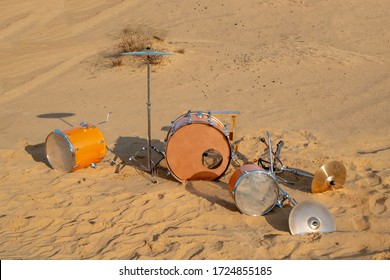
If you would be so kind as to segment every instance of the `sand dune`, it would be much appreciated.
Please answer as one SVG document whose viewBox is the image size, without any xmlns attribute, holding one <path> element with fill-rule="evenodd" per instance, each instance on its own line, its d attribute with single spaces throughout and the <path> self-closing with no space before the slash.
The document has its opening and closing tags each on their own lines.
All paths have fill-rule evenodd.
<svg viewBox="0 0 390 280">
<path fill-rule="evenodd" d="M 0 93 L 0 259 L 331 259 L 390 259 L 390 115 L 388 111 L 390 99 L 389 54 L 388 50 L 390 15 L 388 1 L 243 1 L 168 1 L 37 1 L 3 1 L 0 13 L 0 58 L 1 62 Z M 178 182 L 170 173 L 165 160 L 160 162 L 156 185 L 128 159 L 147 142 L 146 65 L 129 57 L 123 57 L 123 66 L 112 66 L 121 32 L 125 29 L 139 27 L 161 33 L 165 37 L 156 39 L 166 51 L 176 55 L 164 59 L 164 63 L 151 66 L 152 144 L 163 151 L 171 122 L 187 111 L 238 111 L 236 139 L 230 143 L 236 150 L 238 164 L 253 163 L 264 153 L 265 146 L 260 140 L 268 130 L 275 145 L 280 140 L 284 141 L 281 157 L 285 165 L 313 173 L 325 163 L 334 160 L 342 161 L 348 171 L 343 189 L 315 194 L 310 191 L 311 180 L 291 175 L 296 185 L 280 184 L 296 201 L 314 200 L 326 206 L 335 219 L 336 231 L 324 234 L 290 235 L 288 218 L 293 206 L 276 207 L 265 216 L 253 217 L 240 213 L 228 191 L 228 182 L 237 165 L 232 162 L 219 180 Z M 108 155 L 95 167 L 64 174 L 51 168 L 45 154 L 45 139 L 53 129 L 63 130 L 84 122 L 97 123 L 105 119 L 108 112 L 113 112 L 108 122 L 98 126 L 105 138 Z M 118 174 L 111 160 L 127 162 Z M 220 120 L 232 131 L 230 116 L 220 116 Z"/>
</svg>

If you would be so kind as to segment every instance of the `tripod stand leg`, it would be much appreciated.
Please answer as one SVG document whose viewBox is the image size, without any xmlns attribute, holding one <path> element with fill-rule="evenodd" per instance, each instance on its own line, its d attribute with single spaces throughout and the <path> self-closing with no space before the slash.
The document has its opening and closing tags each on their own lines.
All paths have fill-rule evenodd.
<svg viewBox="0 0 390 280">
<path fill-rule="evenodd" d="M 152 183 L 157 183 L 157 178 L 156 180 L 157 176 L 157 170 L 156 166 L 152 163 L 150 164 L 153 164 L 151 168 L 151 177 Z"/>
<path fill-rule="evenodd" d="M 143 147 L 137 152 L 130 157 L 129 160 L 130 161 L 134 162 L 142 171 L 146 172 L 150 172 L 151 178 L 152 183 L 157 183 L 157 167 L 161 160 L 165 158 L 165 153 L 161 151 L 157 148 L 153 146 L 149 147 Z M 138 155 L 146 150 L 147 154 L 147 161 L 146 165 L 139 160 L 137 158 Z M 155 162 L 153 161 L 152 156 L 152 151 L 153 151 L 160 155 L 160 158 Z"/>
</svg>

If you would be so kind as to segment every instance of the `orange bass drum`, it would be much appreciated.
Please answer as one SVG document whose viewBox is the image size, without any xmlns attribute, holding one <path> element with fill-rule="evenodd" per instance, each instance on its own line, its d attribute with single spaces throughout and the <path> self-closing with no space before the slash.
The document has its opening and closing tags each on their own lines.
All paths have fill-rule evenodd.
<svg viewBox="0 0 390 280">
<path fill-rule="evenodd" d="M 209 113 L 201 112 L 190 112 L 182 115 L 172 122 L 171 126 L 166 139 L 166 147 L 165 149 L 167 166 L 173 176 L 179 181 L 204 180 L 209 181 L 216 180 L 224 174 L 230 164 L 231 156 L 231 147 L 225 126 L 216 118 Z"/>
</svg>

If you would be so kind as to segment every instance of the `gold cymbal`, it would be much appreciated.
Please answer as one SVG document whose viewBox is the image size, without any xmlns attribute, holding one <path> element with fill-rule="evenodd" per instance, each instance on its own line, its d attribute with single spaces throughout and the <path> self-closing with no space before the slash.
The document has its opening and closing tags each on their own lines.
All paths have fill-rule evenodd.
<svg viewBox="0 0 390 280">
<path fill-rule="evenodd" d="M 346 180 L 346 169 L 344 165 L 339 161 L 333 161 L 325 164 L 315 173 L 312 181 L 311 188 L 312 193 L 318 193 L 323 192 L 334 189 L 342 188 Z"/>
<path fill-rule="evenodd" d="M 336 230 L 335 223 L 333 217 L 326 207 L 319 203 L 311 200 L 307 200 L 297 204 L 290 213 L 289 218 L 289 228 L 292 235 L 300 235 L 308 233 L 318 233 L 332 232 Z"/>
</svg>

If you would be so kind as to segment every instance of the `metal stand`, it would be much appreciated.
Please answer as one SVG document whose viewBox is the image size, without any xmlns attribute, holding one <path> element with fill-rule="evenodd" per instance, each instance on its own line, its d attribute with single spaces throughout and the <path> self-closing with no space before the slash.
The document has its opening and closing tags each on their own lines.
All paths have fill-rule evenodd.
<svg viewBox="0 0 390 280">
<path fill-rule="evenodd" d="M 346 168 L 341 162 L 337 161 L 328 162 L 319 169 L 317 171 L 314 175 L 310 173 L 293 168 L 286 167 L 280 159 L 279 155 L 284 142 L 280 141 L 277 145 L 276 152 L 273 153 L 270 138 L 267 131 L 268 141 L 268 144 L 264 138 L 259 139 L 268 147 L 269 153 L 270 161 L 266 161 L 260 157 L 258 160 L 258 165 L 265 169 L 270 171 L 274 178 L 285 183 L 293 185 L 297 182 L 288 181 L 277 175 L 285 172 L 292 173 L 292 174 L 312 179 L 311 190 L 313 193 L 317 193 L 335 189 L 343 188 L 346 178 Z M 264 165 L 269 163 L 269 166 Z M 275 161 L 272 159 L 275 158 Z"/>
<path fill-rule="evenodd" d="M 164 152 L 160 151 L 156 147 L 152 146 L 151 139 L 151 106 L 150 83 L 150 67 L 151 55 L 173 55 L 169 53 L 161 52 L 154 51 L 149 48 L 145 49 L 145 50 L 137 52 L 127 52 L 122 54 L 127 55 L 139 55 L 146 56 L 147 68 L 147 111 L 148 133 L 147 146 L 142 148 L 137 152 L 130 157 L 129 160 L 134 162 L 145 171 L 151 173 L 151 179 L 152 183 L 157 183 L 156 177 L 157 175 L 157 171 L 156 167 L 165 156 Z M 147 154 L 147 164 L 146 166 L 138 160 L 136 159 L 139 154 L 146 150 Z M 154 151 L 162 157 L 156 162 L 153 162 L 152 157 L 152 151 Z"/>
<path fill-rule="evenodd" d="M 298 205 L 295 199 L 289 196 L 289 194 L 285 191 L 278 185 L 279 196 L 277 204 L 281 209 L 283 206 L 283 201 L 288 200 L 292 206 Z M 268 131 L 266 131 L 267 136 L 268 140 L 268 144 L 267 145 L 269 150 L 270 164 L 270 168 L 268 171 L 269 175 L 274 178 L 274 179 L 277 183 L 277 178 L 275 174 L 273 158 L 275 154 L 272 149 L 271 139 Z M 279 148 L 276 153 L 277 155 L 280 151 L 280 150 Z"/>
<path fill-rule="evenodd" d="M 324 206 L 317 202 L 311 201 L 305 201 L 298 204 L 296 200 L 293 198 L 277 184 L 279 196 L 276 205 L 281 208 L 283 207 L 283 202 L 287 199 L 293 208 L 289 216 L 289 228 L 292 235 L 320 232 L 332 232 L 336 230 L 335 222 L 330 212 Z M 280 172 L 287 171 L 296 174 L 309 177 L 313 177 L 312 175 L 295 169 L 285 168 L 279 158 L 280 149 L 284 145 L 280 141 L 275 152 L 273 152 L 271 140 L 269 133 L 266 131 L 268 142 L 266 142 L 262 137 L 261 141 L 265 143 L 268 148 L 269 156 L 269 167 L 267 172 L 276 182 L 281 178 L 275 175 Z M 281 164 L 283 168 L 280 168 L 276 165 L 274 165 L 274 159 L 276 160 Z M 264 160 L 260 161 L 261 157 L 258 162 L 263 165 Z"/>
<path fill-rule="evenodd" d="M 304 177 L 313 178 L 313 175 L 309 173 L 299 170 L 292 168 L 285 167 L 279 156 L 284 143 L 282 140 L 278 142 L 277 147 L 275 152 L 273 152 L 268 131 L 266 132 L 268 139 L 268 144 L 264 138 L 259 139 L 266 145 L 266 146 L 269 151 L 270 162 L 269 160 L 269 162 L 260 157 L 258 160 L 258 165 L 265 169 L 269 169 L 276 179 L 285 183 L 291 184 L 295 184 L 295 182 L 288 181 L 281 177 L 275 174 L 279 174 L 285 171 L 291 173 L 295 175 L 299 175 Z M 269 164 L 269 166 L 266 166 L 265 163 Z M 272 159 L 275 158 L 275 160 Z"/>
</svg>

